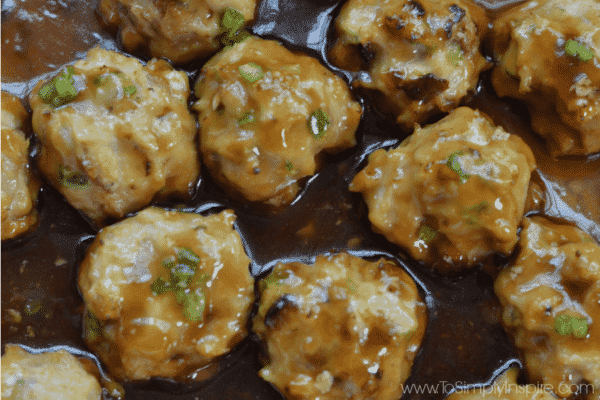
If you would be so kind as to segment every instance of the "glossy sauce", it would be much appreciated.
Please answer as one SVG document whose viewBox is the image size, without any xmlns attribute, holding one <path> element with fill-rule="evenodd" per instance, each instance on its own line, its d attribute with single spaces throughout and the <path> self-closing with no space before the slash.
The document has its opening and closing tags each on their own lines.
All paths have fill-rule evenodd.
<svg viewBox="0 0 600 400">
<path fill-rule="evenodd" d="M 358 133 L 359 146 L 327 159 L 329 163 L 316 177 L 310 179 L 300 197 L 287 209 L 274 214 L 235 202 L 229 198 L 203 173 L 194 196 L 187 204 L 160 203 L 165 207 L 205 213 L 232 207 L 238 216 L 237 225 L 252 262 L 251 273 L 258 277 L 280 260 L 310 261 L 314 255 L 328 251 L 349 250 L 356 255 L 396 259 L 416 280 L 429 311 L 428 330 L 406 386 L 430 384 L 431 392 L 404 394 L 406 399 L 442 399 L 458 386 L 487 382 L 517 358 L 514 348 L 499 323 L 499 303 L 493 292 L 493 278 L 479 268 L 451 277 L 441 277 L 402 255 L 399 249 L 372 232 L 361 196 L 349 193 L 347 186 L 369 153 L 378 148 L 394 146 L 407 135 L 375 111 L 368 98 L 363 101 L 365 112 Z M 45 184 L 40 197 L 40 227 L 29 235 L 2 244 L 2 343 L 20 343 L 36 348 L 63 346 L 87 352 L 82 337 L 82 319 L 83 303 L 76 286 L 77 268 L 97 231 L 52 188 Z M 62 66 L 84 56 L 86 50 L 96 45 L 109 49 L 121 48 L 110 34 L 102 30 L 93 11 L 94 0 L 28 0 L 22 3 L 7 1 L 2 3 L 2 88 L 24 99 L 37 80 Z M 554 160 L 549 157 L 540 139 L 531 132 L 525 106 L 517 101 L 499 100 L 494 96 L 488 73 L 483 74 L 478 92 L 461 103 L 484 111 L 509 132 L 519 134 L 534 151 L 538 168 L 532 181 L 545 190 L 545 201 L 539 206 L 545 214 L 570 220 L 600 241 L 600 156 Z M 159 380 L 125 385 L 126 399 L 283 399 L 275 389 L 258 377 L 260 346 L 254 339 L 247 339 L 207 374 L 217 373 L 211 378 L 194 384 L 180 384 Z M 329 65 L 324 56 L 331 43 L 331 23 L 341 6 L 339 1 L 300 0 L 296 1 L 262 0 L 253 32 L 267 38 L 278 38 L 294 49 L 303 49 L 349 80 L 352 76 Z M 515 1 L 481 2 L 492 18 Z M 184 65 L 193 85 L 200 62 Z M 504 266 L 507 260 L 496 258 L 496 267 Z M 18 324 L 14 311 L 19 312 L 22 319 Z"/>
</svg>

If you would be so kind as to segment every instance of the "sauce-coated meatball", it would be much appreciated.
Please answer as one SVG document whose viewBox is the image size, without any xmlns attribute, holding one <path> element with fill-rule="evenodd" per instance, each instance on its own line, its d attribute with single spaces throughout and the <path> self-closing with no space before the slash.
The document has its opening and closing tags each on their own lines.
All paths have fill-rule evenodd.
<svg viewBox="0 0 600 400">
<path fill-rule="evenodd" d="M 546 139 L 549 149 L 554 155 L 565 154 L 588 154 L 600 151 L 600 34 L 597 29 L 600 24 L 600 3 L 596 0 L 543 0 L 528 3 L 511 11 L 494 23 L 494 51 L 499 63 L 493 74 L 493 83 L 498 95 L 524 99 L 528 103 L 533 130 Z"/>
<path fill-rule="evenodd" d="M 247 317 L 254 298 L 252 277 L 249 272 L 249 259 L 245 253 L 239 234 L 233 228 L 235 215 L 229 210 L 206 217 L 200 215 L 167 211 L 156 208 L 148 208 L 135 216 L 102 230 L 87 253 L 79 272 L 79 287 L 86 304 L 86 319 L 85 334 L 87 343 L 101 358 L 113 375 L 122 380 L 139 380 L 159 377 L 180 379 L 229 351 L 247 335 Z"/>
<path fill-rule="evenodd" d="M 1 396 L 3 400 L 101 400 L 102 389 L 96 377 L 88 372 L 82 364 L 76 357 L 64 350 L 53 352 L 30 354 L 17 345 L 6 345 L 5 352 L 1 360 Z"/>
<path fill-rule="evenodd" d="M 404 247 L 416 260 L 430 262 L 440 269 L 471 267 L 494 252 L 509 255 L 518 241 L 517 232 L 523 214 L 531 172 L 535 169 L 534 157 L 530 149 L 520 138 L 494 126 L 485 115 L 467 108 L 458 108 L 439 122 L 423 128 L 417 127 L 414 133 L 397 148 L 388 151 L 381 149 L 371 154 L 367 165 L 353 180 L 350 190 L 362 193 L 369 209 L 369 218 L 375 231 L 382 234 L 390 241 Z"/>
<path fill-rule="evenodd" d="M 577 386 L 584 381 L 594 386 L 595 394 L 588 398 L 598 399 L 600 394 L 600 354 L 597 347 L 600 342 L 600 332 L 594 324 L 600 321 L 600 246 L 588 235 L 576 227 L 558 224 L 541 217 L 524 218 L 517 257 L 510 267 L 502 271 L 495 282 L 495 290 L 503 307 L 503 322 L 508 332 L 513 335 L 515 342 L 523 357 L 529 378 L 534 381 L 540 381 L 549 386 L 559 397 L 567 397 L 577 390 Z"/>
<path fill-rule="evenodd" d="M 28 159 L 29 151 L 29 143 L 21 129 L 28 118 L 28 114 L 18 99 L 3 91 L 1 97 L 1 187 L 1 240 L 13 238 L 27 231 L 36 223 L 38 219 L 35 207 L 39 188 L 39 181 L 32 176 Z"/>
<path fill-rule="evenodd" d="M 393 263 L 383 259 L 373 262 L 343 253 L 335 256 L 318 256 L 313 266 L 300 263 L 278 264 L 267 278 L 260 282 L 260 301 L 258 313 L 253 322 L 253 329 L 263 341 L 270 361 L 259 373 L 262 378 L 272 383 L 289 399 L 398 399 L 401 394 L 401 385 L 409 376 L 414 358 L 419 348 L 425 331 L 427 316 L 425 304 L 421 301 L 416 285 L 409 275 Z"/>
<path fill-rule="evenodd" d="M 120 26 L 120 36 L 124 46 L 129 53 L 144 50 L 156 58 L 167 57 L 172 63 L 183 63 L 194 59 L 208 57 L 220 49 L 219 37 L 225 28 L 235 26 L 240 28 L 254 19 L 257 0 L 188 0 L 182 1 L 160 0 L 100 0 L 99 11 L 108 26 Z M 228 23 L 223 24 L 223 17 L 229 19 Z M 232 15 L 225 15 L 226 11 Z"/>
<path fill-rule="evenodd" d="M 251 38 L 235 46 L 224 50 L 203 67 L 196 89 L 199 100 L 194 107 L 199 113 L 200 143 L 203 160 L 213 176 L 233 193 L 250 201 L 264 202 L 275 206 L 286 205 L 292 201 L 300 189 L 299 181 L 314 174 L 319 168 L 321 152 L 334 153 L 355 145 L 355 134 L 362 112 L 358 103 L 352 100 L 351 94 L 343 81 L 320 64 L 317 60 L 303 54 L 290 51 L 278 43 L 257 38 Z"/>
<path fill-rule="evenodd" d="M 481 39 L 487 28 L 487 20 L 483 11 L 474 5 L 462 0 L 402 0 L 398 1 L 384 0 L 350 0 L 344 6 L 335 22 L 337 39 L 330 55 L 333 63 L 340 67 L 355 71 L 362 69 L 368 71 L 369 77 L 363 77 L 356 81 L 357 85 L 373 93 L 380 109 L 393 118 L 405 129 L 412 130 L 415 123 L 422 123 L 431 115 L 452 110 L 468 92 L 474 90 L 481 71 L 488 68 L 488 63 L 479 51 Z"/>
<path fill-rule="evenodd" d="M 70 204 L 98 223 L 108 217 L 119 218 L 146 205 L 153 200 L 170 196 L 187 197 L 199 174 L 199 164 L 195 141 L 197 133 L 195 122 L 187 107 L 187 99 L 190 93 L 186 73 L 176 71 L 163 60 L 152 60 L 144 67 L 137 59 L 97 48 L 91 50 L 85 59 L 79 61 L 48 82 L 40 82 L 29 97 L 33 112 L 33 128 L 42 145 L 38 165 L 47 180 L 65 196 Z"/>
</svg>

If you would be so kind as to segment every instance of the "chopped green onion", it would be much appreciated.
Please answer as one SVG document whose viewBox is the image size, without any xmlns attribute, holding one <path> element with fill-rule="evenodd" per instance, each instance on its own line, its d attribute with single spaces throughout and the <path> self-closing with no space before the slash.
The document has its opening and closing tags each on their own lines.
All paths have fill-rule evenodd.
<svg viewBox="0 0 600 400">
<path fill-rule="evenodd" d="M 186 318 L 193 322 L 197 322 L 203 320 L 203 314 L 205 306 L 205 299 L 203 293 L 199 294 L 195 291 L 193 291 L 182 296 L 178 296 L 178 300 L 183 307 L 183 313 Z"/>
<path fill-rule="evenodd" d="M 245 113 L 243 117 L 242 118 L 238 120 L 238 126 L 242 126 L 248 123 L 254 122 L 255 119 L 254 114 L 252 111 L 248 111 L 250 112 Z"/>
<path fill-rule="evenodd" d="M 314 138 L 321 139 L 325 134 L 329 126 L 330 122 L 327 114 L 320 108 L 312 113 L 307 122 L 308 127 Z"/>
<path fill-rule="evenodd" d="M 126 95 L 130 96 L 128 97 L 134 96 L 137 90 L 136 86 L 134 85 L 128 85 L 130 86 L 125 86 L 123 89 Z"/>
<path fill-rule="evenodd" d="M 462 151 L 457 151 L 453 153 L 449 156 L 449 157 L 446 164 L 450 169 L 458 174 L 461 179 L 463 183 L 467 181 L 469 179 L 470 175 L 463 172 L 458 158 L 464 154 Z"/>
<path fill-rule="evenodd" d="M 184 247 L 185 248 L 181 248 L 177 251 L 177 255 L 179 262 L 183 263 L 192 267 L 195 268 L 197 267 L 201 260 L 199 256 L 194 253 L 190 248 Z"/>
<path fill-rule="evenodd" d="M 566 54 L 572 57 L 577 58 L 581 61 L 586 62 L 592 59 L 594 55 L 592 49 L 582 43 L 580 43 L 575 40 L 570 39 L 566 41 L 564 49 Z"/>
<path fill-rule="evenodd" d="M 556 316 L 555 321 L 555 331 L 564 336 L 572 335 L 577 338 L 586 338 L 588 331 L 588 324 L 586 318 L 577 318 L 567 315 L 562 315 Z"/>
<path fill-rule="evenodd" d="M 42 312 L 43 310 L 43 304 L 41 300 L 37 299 L 38 300 L 29 301 L 25 306 L 24 311 L 27 316 L 33 316 Z"/>
<path fill-rule="evenodd" d="M 43 85 L 38 92 L 38 96 L 46 103 L 56 107 L 66 104 L 75 99 L 78 94 L 77 89 L 73 86 L 74 80 L 72 76 L 75 72 L 72 66 L 68 66 L 65 73 L 63 72 L 56 77 L 50 82 Z"/>
<path fill-rule="evenodd" d="M 87 176 L 83 172 L 77 171 L 73 171 L 68 167 L 63 165 L 59 165 L 58 180 L 61 185 L 66 187 L 80 189 L 85 189 L 89 184 L 89 180 Z"/>
<path fill-rule="evenodd" d="M 459 45 L 454 45 L 453 47 L 448 53 L 446 57 L 449 63 L 450 63 L 455 66 L 458 66 L 460 61 L 463 59 L 462 50 Z"/>
<path fill-rule="evenodd" d="M 172 285 L 171 287 L 170 283 L 166 282 L 160 277 L 159 277 L 152 283 L 151 288 L 152 293 L 156 296 L 164 293 L 173 290 Z"/>
<path fill-rule="evenodd" d="M 357 284 L 353 282 L 349 277 L 346 281 L 347 285 L 348 288 L 350 292 L 356 292 L 357 288 Z"/>
<path fill-rule="evenodd" d="M 428 243 L 432 241 L 437 235 L 437 231 L 425 225 L 422 225 L 419 231 L 419 239 L 425 241 L 423 242 Z"/>
<path fill-rule="evenodd" d="M 288 160 L 286 160 L 286 168 L 290 173 L 293 169 L 293 164 Z"/>
<path fill-rule="evenodd" d="M 232 46 L 238 43 L 240 43 L 247 39 L 251 36 L 247 31 L 243 30 L 235 32 L 229 32 L 223 35 L 221 39 L 222 44 L 225 46 Z"/>
<path fill-rule="evenodd" d="M 245 79 L 251 83 L 253 83 L 261 79 L 264 75 L 263 71 L 261 66 L 255 63 L 248 63 L 238 67 L 238 71 Z"/>
<path fill-rule="evenodd" d="M 102 324 L 94 314 L 88 309 L 85 315 L 85 335 L 88 340 L 93 341 L 97 339 L 102 336 Z"/>
<path fill-rule="evenodd" d="M 468 225 L 475 226 L 479 225 L 479 219 L 482 213 L 485 213 L 489 208 L 489 204 L 486 200 L 476 204 L 472 206 L 466 207 L 462 212 Z"/>
<path fill-rule="evenodd" d="M 231 8 L 227 8 L 224 13 L 220 22 L 221 28 L 223 32 L 231 32 L 231 31 L 235 32 L 239 30 L 243 27 L 245 20 L 243 14 L 235 9 Z"/>
</svg>

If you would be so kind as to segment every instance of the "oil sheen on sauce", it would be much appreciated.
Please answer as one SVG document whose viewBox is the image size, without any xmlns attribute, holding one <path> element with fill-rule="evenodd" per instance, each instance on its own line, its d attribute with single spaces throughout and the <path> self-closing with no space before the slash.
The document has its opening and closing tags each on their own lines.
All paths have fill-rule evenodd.
<svg viewBox="0 0 600 400">
<path fill-rule="evenodd" d="M 232 207 L 238 216 L 237 225 L 252 262 L 252 274 L 259 277 L 279 260 L 310 260 L 314 255 L 329 251 L 348 250 L 359 256 L 393 258 L 414 277 L 428 306 L 429 318 L 427 332 L 405 387 L 430 385 L 425 393 L 405 393 L 404 399 L 443 399 L 456 387 L 486 382 L 511 363 L 518 363 L 515 350 L 499 323 L 500 310 L 490 275 L 477 268 L 452 277 L 441 277 L 402 255 L 399 249 L 371 232 L 362 198 L 347 191 L 348 183 L 362 166 L 367 154 L 378 148 L 394 146 L 406 136 L 374 109 L 368 99 L 362 99 L 365 111 L 358 133 L 359 146 L 327 159 L 329 164 L 310 181 L 300 197 L 284 211 L 272 214 L 232 201 L 206 175 L 202 176 L 193 199 L 184 204 L 162 203 L 167 208 L 181 207 L 187 211 L 209 213 Z M 82 338 L 82 300 L 76 285 L 77 267 L 97 231 L 52 188 L 45 184 L 38 205 L 41 223 L 38 229 L 24 237 L 2 243 L 2 344 L 17 343 L 40 349 L 63 347 L 96 360 L 87 350 Z M 94 12 L 95 0 L 8 0 L 2 2 L 2 88 L 24 99 L 35 83 L 62 66 L 84 56 L 86 51 L 95 45 L 114 50 L 121 48 L 113 33 L 102 30 Z M 532 180 L 546 195 L 539 209 L 545 214 L 570 220 L 600 241 L 600 157 L 553 160 L 530 130 L 526 110 L 521 103 L 496 99 L 487 73 L 482 76 L 478 92 L 462 103 L 488 114 L 509 132 L 519 134 L 534 151 L 538 168 Z M 259 344 L 251 338 L 246 340 L 229 355 L 208 370 L 198 372 L 198 376 L 213 376 L 197 383 L 182 384 L 160 380 L 125 385 L 126 399 L 283 399 L 274 388 L 259 378 Z M 331 42 L 331 22 L 341 8 L 341 1 L 296 0 L 262 0 L 253 32 L 258 35 L 281 40 L 288 46 L 306 51 L 340 74 L 345 75 L 327 63 L 325 55 Z M 478 0 L 492 18 L 518 2 Z M 202 61 L 183 66 L 192 83 Z M 507 261 L 499 258 L 494 261 L 500 268 Z M 14 311 L 21 313 L 21 321 L 17 322 Z"/>
</svg>

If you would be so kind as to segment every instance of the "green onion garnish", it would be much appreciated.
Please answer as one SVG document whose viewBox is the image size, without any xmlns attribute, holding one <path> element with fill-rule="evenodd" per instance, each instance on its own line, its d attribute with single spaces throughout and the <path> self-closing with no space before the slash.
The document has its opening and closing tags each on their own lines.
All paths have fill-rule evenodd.
<svg viewBox="0 0 600 400">
<path fill-rule="evenodd" d="M 255 119 L 254 114 L 252 111 L 248 111 L 250 112 L 245 113 L 243 117 L 242 118 L 238 120 L 238 126 L 242 126 L 249 123 L 254 122 Z"/>
<path fill-rule="evenodd" d="M 564 49 L 566 54 L 570 56 L 578 59 L 581 61 L 586 62 L 592 59 L 594 55 L 592 49 L 582 43 L 580 43 L 575 40 L 570 39 L 566 41 Z"/>
<path fill-rule="evenodd" d="M 449 157 L 446 164 L 450 169 L 458 174 L 461 179 L 463 183 L 467 181 L 469 179 L 470 175 L 463 172 L 458 158 L 464 154 L 462 151 L 457 151 L 453 153 L 449 156 Z"/>
<path fill-rule="evenodd" d="M 293 169 L 293 164 L 288 160 L 287 159 L 285 164 L 287 171 L 291 172 Z"/>
<path fill-rule="evenodd" d="M 330 122 L 327 114 L 320 108 L 312 113 L 309 118 L 307 122 L 308 129 L 312 133 L 313 137 L 317 139 L 321 139 L 325 134 L 329 126 Z"/>
<path fill-rule="evenodd" d="M 86 189 L 89 185 L 89 180 L 87 176 L 83 172 L 71 170 L 69 167 L 63 165 L 59 165 L 58 180 L 61 185 L 66 187 L 80 189 Z"/>
<path fill-rule="evenodd" d="M 238 67 L 238 71 L 245 79 L 251 83 L 253 83 L 261 79 L 264 75 L 263 71 L 261 66 L 255 63 L 248 63 Z"/>
<path fill-rule="evenodd" d="M 419 239 L 425 241 L 423 242 L 428 243 L 432 241 L 437 235 L 437 231 L 425 225 L 422 225 L 419 231 Z"/>
<path fill-rule="evenodd" d="M 75 72 L 72 66 L 67 66 L 66 71 L 61 73 L 50 82 L 43 85 L 38 92 L 38 96 L 46 103 L 56 107 L 66 104 L 75 99 L 78 94 L 77 89 L 73 86 L 74 80 L 72 76 Z"/>
<path fill-rule="evenodd" d="M 243 27 L 245 20 L 243 14 L 235 9 L 231 8 L 227 8 L 224 13 L 222 17 L 220 25 L 223 32 L 228 32 L 233 31 L 235 32 L 239 30 Z"/>
<path fill-rule="evenodd" d="M 588 331 L 588 324 L 586 318 L 577 318 L 567 315 L 563 315 L 556 316 L 555 321 L 555 330 L 561 335 L 567 336 L 572 335 L 577 338 L 586 338 Z"/>
</svg>

